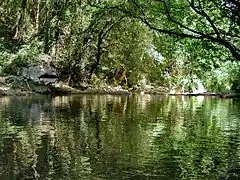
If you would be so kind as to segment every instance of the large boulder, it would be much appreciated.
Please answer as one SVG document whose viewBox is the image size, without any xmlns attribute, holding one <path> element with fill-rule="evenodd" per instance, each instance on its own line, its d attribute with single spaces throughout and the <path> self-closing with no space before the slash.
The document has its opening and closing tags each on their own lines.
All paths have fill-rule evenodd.
<svg viewBox="0 0 240 180">
<path fill-rule="evenodd" d="M 46 85 L 55 83 L 57 80 L 57 70 L 52 67 L 48 65 L 39 64 L 37 65 L 31 65 L 28 67 L 23 67 L 21 71 L 21 76 L 25 77 L 24 78 L 32 81 L 39 84 L 43 84 Z"/>
</svg>

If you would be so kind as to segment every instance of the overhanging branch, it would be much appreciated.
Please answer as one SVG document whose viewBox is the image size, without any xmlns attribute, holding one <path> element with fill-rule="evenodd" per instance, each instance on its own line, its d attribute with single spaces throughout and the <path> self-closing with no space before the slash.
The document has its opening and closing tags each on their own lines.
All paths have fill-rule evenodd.
<svg viewBox="0 0 240 180">
<path fill-rule="evenodd" d="M 191 7 L 196 9 L 196 13 L 197 13 L 201 16 L 206 18 L 214 30 L 214 33 L 209 34 L 193 30 L 184 25 L 177 21 L 172 18 L 168 9 L 166 9 L 166 12 L 168 17 L 168 21 L 169 21 L 178 25 L 184 29 L 192 33 L 186 33 L 174 31 L 167 29 L 157 27 L 150 22 L 144 13 L 140 14 L 133 12 L 130 10 L 117 6 L 100 6 L 94 5 L 94 7 L 97 7 L 103 9 L 114 9 L 124 13 L 130 17 L 133 18 L 138 19 L 152 30 L 175 37 L 182 38 L 196 39 L 201 40 L 205 40 L 222 45 L 231 52 L 232 55 L 238 60 L 240 60 L 240 50 L 230 42 L 226 40 L 221 37 L 220 33 L 214 23 L 208 15 L 203 11 L 199 11 L 196 7 L 191 4 Z M 163 0 L 154 0 L 152 1 L 162 2 L 166 2 Z M 229 33 L 224 34 L 230 36 L 231 34 Z M 136 1 L 132 1 L 130 2 L 136 3 Z M 140 12 L 144 12 L 142 8 Z M 236 36 L 237 38 L 240 36 Z M 189 0 L 188 1 L 191 3 Z"/>
</svg>

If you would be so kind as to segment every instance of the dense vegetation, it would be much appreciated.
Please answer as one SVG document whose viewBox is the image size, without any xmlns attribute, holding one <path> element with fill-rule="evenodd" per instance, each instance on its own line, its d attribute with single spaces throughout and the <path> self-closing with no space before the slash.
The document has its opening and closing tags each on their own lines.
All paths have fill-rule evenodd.
<svg viewBox="0 0 240 180">
<path fill-rule="evenodd" d="M 97 0 L 39 0 L 35 1 L 31 0 L 1 0 L 0 5 L 0 73 L 18 74 L 18 68 L 27 64 L 42 61 L 44 56 L 47 62 L 58 69 L 60 79 L 73 86 L 80 87 L 83 83 L 121 85 L 128 87 L 134 87 L 142 82 L 156 86 L 162 86 L 172 89 L 180 89 L 184 91 L 192 91 L 202 84 L 209 91 L 240 91 L 240 85 L 239 63 L 240 57 L 240 3 L 236 0 L 184 0 L 180 1 L 176 0 Z"/>
</svg>

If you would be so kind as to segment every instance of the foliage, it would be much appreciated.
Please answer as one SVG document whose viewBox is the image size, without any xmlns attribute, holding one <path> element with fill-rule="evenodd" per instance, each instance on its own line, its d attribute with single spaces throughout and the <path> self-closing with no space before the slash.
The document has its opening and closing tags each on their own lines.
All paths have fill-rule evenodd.
<svg viewBox="0 0 240 180">
<path fill-rule="evenodd" d="M 232 89 L 237 89 L 238 73 L 230 64 L 240 59 L 239 22 L 238 3 L 234 1 L 186 0 L 182 1 L 172 0 L 150 0 L 110 1 L 106 0 L 100 1 L 77 0 L 63 1 L 24 0 L 17 2 L 11 0 L 0 2 L 0 65 L 3 72 L 16 74 L 17 68 L 39 60 L 39 55 L 46 54 L 52 57 L 53 62 L 60 74 L 60 79 L 74 86 L 80 86 L 84 82 L 92 83 L 94 75 L 110 84 L 132 87 L 136 85 L 144 78 L 148 84 L 159 86 L 165 86 L 170 89 L 179 88 L 183 91 L 195 91 L 198 82 L 203 83 L 206 90 L 213 91 L 228 91 Z M 227 76 L 221 76 L 217 74 L 224 74 Z"/>
<path fill-rule="evenodd" d="M 10 74 L 17 75 L 19 68 L 24 67 L 32 63 L 38 62 L 39 60 L 38 56 L 42 53 L 39 50 L 40 45 L 37 41 L 33 41 L 29 44 L 24 44 L 20 46 L 19 47 L 17 52 L 13 53 L 7 50 L 3 51 L 0 55 L 0 58 L 1 72 L 4 73 Z"/>
</svg>

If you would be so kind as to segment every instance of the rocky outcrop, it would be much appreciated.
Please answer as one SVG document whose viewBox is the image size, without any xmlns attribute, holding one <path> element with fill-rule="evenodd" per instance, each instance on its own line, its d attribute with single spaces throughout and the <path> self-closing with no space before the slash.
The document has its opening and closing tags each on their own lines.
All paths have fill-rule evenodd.
<svg viewBox="0 0 240 180">
<path fill-rule="evenodd" d="M 25 96 L 30 95 L 35 93 L 31 91 L 26 90 L 24 91 L 23 91 L 20 89 L 15 89 L 8 87 L 10 86 L 1 85 L 0 88 L 0 96 L 13 96 L 11 95 L 20 96 Z"/>
<path fill-rule="evenodd" d="M 98 87 L 93 88 L 89 88 L 86 90 L 82 91 L 82 93 L 89 94 L 103 94 L 118 95 L 126 96 L 130 95 L 130 92 L 126 90 L 121 88 L 121 86 L 112 87 L 108 86 L 109 87 L 101 88 L 96 88 Z"/>
<path fill-rule="evenodd" d="M 21 70 L 21 71 L 20 75 L 26 79 L 31 81 L 35 83 L 47 85 L 54 84 L 57 80 L 57 71 L 53 67 L 46 65 L 39 64 L 37 65 L 32 65 L 28 67 L 23 67 Z"/>
</svg>

